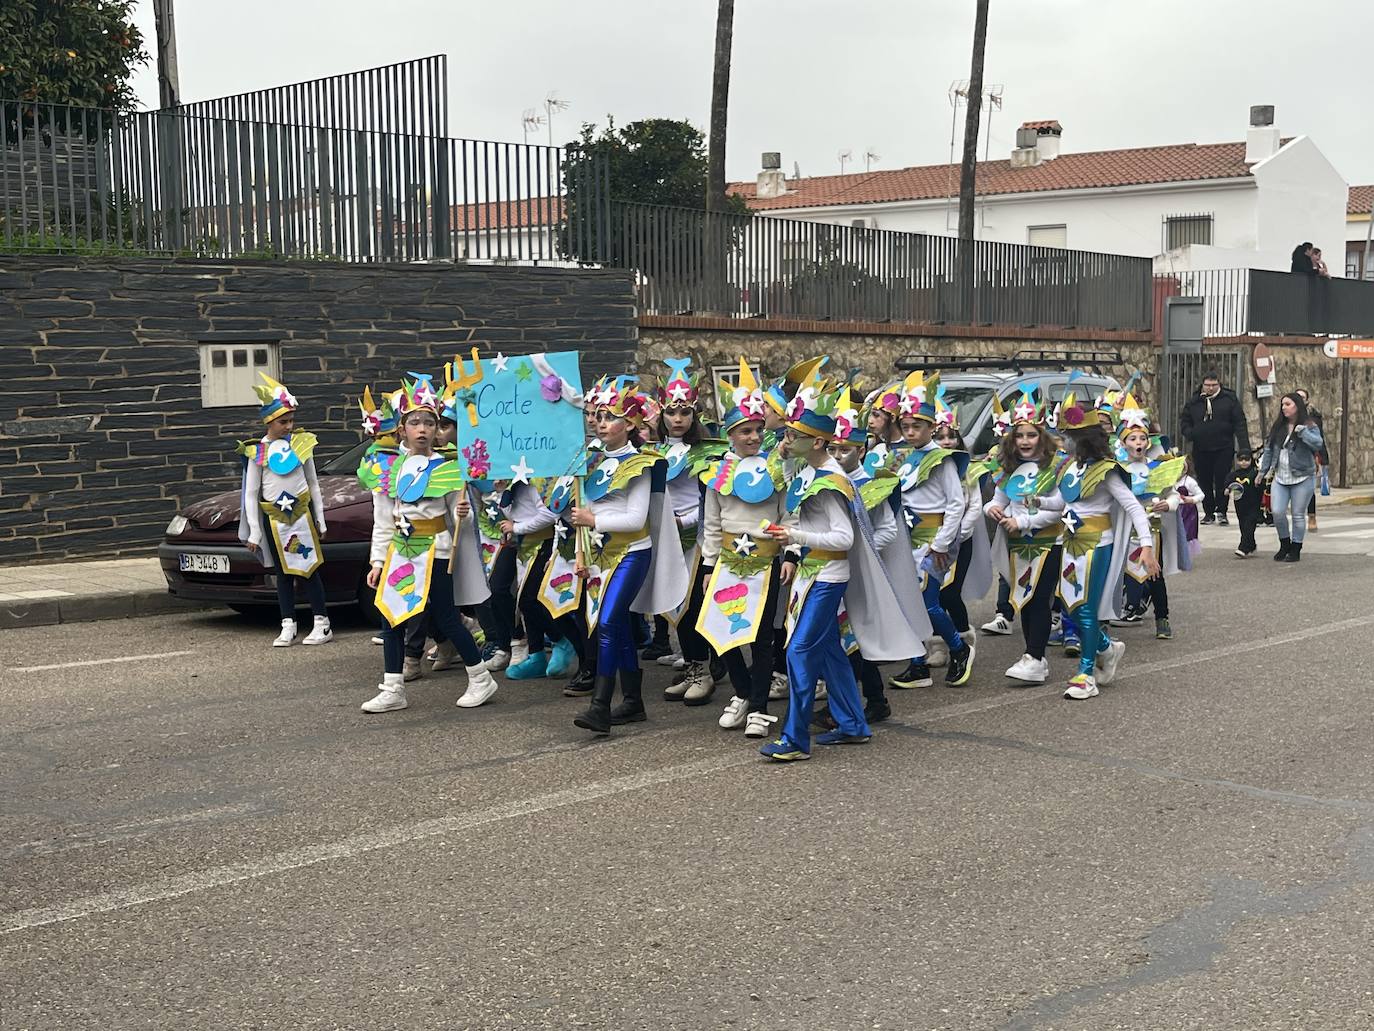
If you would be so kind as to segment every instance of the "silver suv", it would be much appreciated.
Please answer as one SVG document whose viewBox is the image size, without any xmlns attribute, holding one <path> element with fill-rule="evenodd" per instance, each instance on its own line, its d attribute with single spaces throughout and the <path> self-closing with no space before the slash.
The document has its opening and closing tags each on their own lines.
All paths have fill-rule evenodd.
<svg viewBox="0 0 1374 1031">
<path fill-rule="evenodd" d="M 1034 384 L 1051 407 L 1060 401 L 1069 389 L 1068 379 L 1076 369 L 1079 373 L 1071 386 L 1078 396 L 1095 402 L 1105 391 L 1121 389 L 1119 379 L 1103 370 L 1121 367 L 1121 356 L 1115 351 L 1061 351 L 1036 350 L 1019 352 L 1011 358 L 962 358 L 923 354 L 902 356 L 893 365 L 900 375 L 915 370 L 940 371 L 946 403 L 957 411 L 959 428 L 973 456 L 985 455 L 996 445 L 992 422 L 992 398 L 995 393 L 1008 410 L 1018 399 L 1024 386 Z"/>
</svg>

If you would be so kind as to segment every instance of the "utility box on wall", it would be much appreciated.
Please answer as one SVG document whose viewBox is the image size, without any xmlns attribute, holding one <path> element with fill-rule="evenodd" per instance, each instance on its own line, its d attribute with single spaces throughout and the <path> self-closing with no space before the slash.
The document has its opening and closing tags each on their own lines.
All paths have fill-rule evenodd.
<svg viewBox="0 0 1374 1031">
<path fill-rule="evenodd" d="M 1164 303 L 1164 330 L 1163 335 L 1165 355 L 1201 354 L 1204 333 L 1204 299 L 1199 297 L 1167 297 Z"/>
</svg>

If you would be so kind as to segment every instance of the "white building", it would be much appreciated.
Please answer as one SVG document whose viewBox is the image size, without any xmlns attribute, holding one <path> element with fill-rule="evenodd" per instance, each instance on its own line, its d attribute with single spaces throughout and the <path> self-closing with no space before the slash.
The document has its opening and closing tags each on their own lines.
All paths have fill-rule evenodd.
<svg viewBox="0 0 1374 1031">
<path fill-rule="evenodd" d="M 1348 184 L 1308 136 L 1284 139 L 1272 124 L 1272 108 L 1253 108 L 1246 141 L 1206 145 L 1193 144 L 1083 153 L 1062 152 L 1063 128 L 1058 121 L 1026 122 L 1017 133 L 1018 146 L 1008 159 L 978 163 L 976 236 L 983 240 L 1040 245 L 1154 258 L 1159 273 L 1212 268 L 1255 268 L 1288 271 L 1294 246 L 1310 240 L 1333 256 L 1345 251 Z M 959 166 L 936 165 L 787 180 L 780 171 L 765 169 L 756 182 L 732 186 L 756 212 L 855 227 L 946 235 L 957 232 Z M 1345 274 L 1344 261 L 1329 261 L 1333 275 Z"/>
</svg>

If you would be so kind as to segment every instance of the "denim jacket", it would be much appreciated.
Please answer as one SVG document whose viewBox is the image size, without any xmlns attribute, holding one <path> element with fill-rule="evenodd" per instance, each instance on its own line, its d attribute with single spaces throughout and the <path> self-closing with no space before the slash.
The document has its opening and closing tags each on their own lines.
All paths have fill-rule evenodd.
<svg viewBox="0 0 1374 1031">
<path fill-rule="evenodd" d="M 1314 426 L 1299 426 L 1287 440 L 1289 470 L 1292 475 L 1302 477 L 1314 475 L 1316 471 L 1315 456 L 1323 447 L 1322 433 Z M 1277 470 L 1278 460 L 1278 446 L 1271 440 L 1266 443 L 1261 457 L 1260 466 L 1261 476 Z"/>
</svg>

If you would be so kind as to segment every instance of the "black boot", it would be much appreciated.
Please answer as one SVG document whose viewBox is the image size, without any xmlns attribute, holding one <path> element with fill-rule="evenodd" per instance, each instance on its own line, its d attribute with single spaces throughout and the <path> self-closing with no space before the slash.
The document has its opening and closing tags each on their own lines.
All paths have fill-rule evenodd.
<svg viewBox="0 0 1374 1031">
<path fill-rule="evenodd" d="M 601 735 L 610 734 L 611 724 L 610 703 L 614 693 L 615 682 L 614 678 L 597 675 L 595 679 L 591 703 L 586 711 L 574 719 L 575 725 Z"/>
<path fill-rule="evenodd" d="M 1280 538 L 1280 544 L 1279 551 L 1273 557 L 1274 561 L 1278 562 L 1287 561 L 1287 557 L 1289 553 L 1291 545 L 1289 539 Z"/>
<path fill-rule="evenodd" d="M 1287 555 L 1284 559 L 1284 562 L 1295 563 L 1300 561 L 1303 543 L 1294 541 L 1290 543 Z"/>
<path fill-rule="evenodd" d="M 647 716 L 642 699 L 642 670 L 622 670 L 620 674 L 622 693 L 622 702 L 610 711 L 610 723 L 617 726 L 646 720 Z"/>
<path fill-rule="evenodd" d="M 568 682 L 563 690 L 563 694 L 567 697 L 586 697 L 591 695 L 593 691 L 595 678 L 593 674 L 585 668 L 579 668 L 574 677 Z"/>
<path fill-rule="evenodd" d="M 654 621 L 654 631 L 653 638 L 650 644 L 642 650 L 641 657 L 646 661 L 655 661 L 659 658 L 671 654 L 671 648 L 669 642 L 669 623 L 663 616 L 655 616 Z"/>
</svg>

